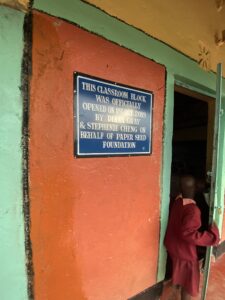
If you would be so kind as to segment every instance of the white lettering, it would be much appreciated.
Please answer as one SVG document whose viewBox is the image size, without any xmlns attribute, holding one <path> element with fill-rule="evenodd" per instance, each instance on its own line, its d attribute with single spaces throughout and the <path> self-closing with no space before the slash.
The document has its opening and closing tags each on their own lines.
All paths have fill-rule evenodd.
<svg viewBox="0 0 225 300">
<path fill-rule="evenodd" d="M 140 102 L 146 103 L 146 96 L 142 95 L 138 95 L 138 94 L 131 93 L 131 100 L 138 101 L 142 101 Z"/>
<path fill-rule="evenodd" d="M 147 136 L 142 134 L 136 134 L 135 136 L 135 140 L 142 141 L 146 141 L 147 140 Z"/>
<path fill-rule="evenodd" d="M 104 133 L 102 132 L 93 132 L 85 131 L 81 131 L 80 134 L 80 138 L 87 139 L 103 139 L 104 135 Z"/>
<path fill-rule="evenodd" d="M 108 104 L 110 101 L 109 97 L 107 97 L 100 95 L 96 95 L 96 101 L 100 103 L 103 103 Z"/>
<path fill-rule="evenodd" d="M 82 107 L 85 110 L 92 111 L 103 112 L 103 113 L 107 111 L 107 110 L 106 106 L 98 104 L 89 103 L 85 102 L 83 102 Z"/>
<path fill-rule="evenodd" d="M 82 89 L 85 90 L 95 92 L 96 91 L 96 87 L 95 84 L 88 83 L 86 82 L 82 82 Z"/>
<path fill-rule="evenodd" d="M 138 132 L 137 126 L 123 125 L 120 126 L 120 131 L 128 133 L 134 133 Z"/>
<path fill-rule="evenodd" d="M 134 142 L 121 142 L 107 141 L 103 141 L 103 148 L 136 148 L 136 143 Z"/>
<path fill-rule="evenodd" d="M 127 91 L 118 90 L 113 88 L 101 86 L 102 85 L 98 85 L 97 88 L 97 90 L 99 93 L 113 96 L 122 98 L 127 99 L 128 99 L 128 95 L 129 96 Z"/>
<path fill-rule="evenodd" d="M 100 114 L 95 114 L 95 121 L 103 121 L 103 119 L 104 115 Z"/>
<path fill-rule="evenodd" d="M 129 134 L 123 133 L 125 134 L 121 133 L 117 133 L 116 136 L 116 140 L 133 140 L 133 134 Z"/>
</svg>

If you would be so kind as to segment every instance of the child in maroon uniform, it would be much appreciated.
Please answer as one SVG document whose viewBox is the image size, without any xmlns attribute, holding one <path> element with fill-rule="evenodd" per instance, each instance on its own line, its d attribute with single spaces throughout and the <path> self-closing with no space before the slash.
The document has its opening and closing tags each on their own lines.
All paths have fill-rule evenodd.
<svg viewBox="0 0 225 300">
<path fill-rule="evenodd" d="M 188 300 L 192 298 L 190 297 L 198 295 L 200 274 L 196 246 L 209 246 L 218 244 L 219 240 L 219 234 L 217 226 L 215 225 L 210 226 L 208 230 L 201 232 L 197 230 L 201 227 L 201 213 L 194 200 L 195 190 L 195 179 L 191 176 L 185 176 L 181 178 L 181 189 L 182 195 L 175 200 L 172 206 L 164 242 L 172 262 L 172 284 L 181 286 L 181 300 Z"/>
</svg>

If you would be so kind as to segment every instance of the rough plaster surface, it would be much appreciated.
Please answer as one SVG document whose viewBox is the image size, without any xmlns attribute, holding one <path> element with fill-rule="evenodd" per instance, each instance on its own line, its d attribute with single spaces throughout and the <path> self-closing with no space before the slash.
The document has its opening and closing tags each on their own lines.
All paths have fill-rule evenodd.
<svg viewBox="0 0 225 300">
<path fill-rule="evenodd" d="M 161 186 L 162 195 L 161 196 L 161 238 L 160 243 L 158 276 L 158 280 L 164 279 L 165 258 L 166 256 L 163 241 L 164 234 L 167 222 L 169 191 L 169 184 L 171 161 L 171 150 L 172 130 L 171 119 L 173 115 L 173 107 L 174 79 L 181 80 L 185 79 L 185 82 L 190 84 L 195 91 L 200 92 L 205 92 L 212 96 L 215 96 L 215 88 L 216 76 L 211 72 L 206 72 L 198 66 L 198 63 L 185 56 L 179 52 L 165 44 L 142 33 L 133 27 L 119 21 L 115 18 L 109 16 L 93 6 L 79 0 L 64 0 L 63 4 L 61 0 L 35 0 L 34 3 L 35 8 L 76 23 L 90 31 L 98 34 L 116 43 L 143 55 L 160 63 L 165 65 L 167 69 L 167 90 L 164 125 L 164 137 L 163 172 Z M 225 96 L 225 80 L 223 80 L 223 93 Z M 222 218 L 219 222 L 221 226 Z M 221 201 L 224 201 L 222 196 Z"/>
<path fill-rule="evenodd" d="M 35 12 L 34 17 L 33 46 L 33 74 L 31 88 L 30 117 L 30 190 L 32 223 L 31 230 L 34 264 L 34 284 L 36 300 L 53 299 L 124 300 L 140 292 L 156 282 L 159 238 L 160 175 L 162 148 L 162 121 L 164 101 L 165 68 L 154 62 L 59 19 Z M 78 71 L 116 82 L 154 91 L 153 152 L 151 156 L 98 158 L 80 159 L 73 157 L 73 71 Z"/>
<path fill-rule="evenodd" d="M 21 146 L 22 124 L 22 99 L 19 87 L 21 84 L 21 66 L 23 51 L 23 29 L 24 13 L 5 7 L 0 5 L 0 80 L 1 84 L 0 93 L 0 167 L 0 235 L 1 239 L 0 254 L 0 300 L 27 300 L 24 240 L 24 227 L 22 205 L 22 153 Z"/>
</svg>

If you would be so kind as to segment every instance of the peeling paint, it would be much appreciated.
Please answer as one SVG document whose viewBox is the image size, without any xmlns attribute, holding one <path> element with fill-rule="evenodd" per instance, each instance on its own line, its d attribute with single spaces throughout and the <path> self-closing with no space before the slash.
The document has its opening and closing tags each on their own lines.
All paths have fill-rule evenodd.
<svg viewBox="0 0 225 300">
<path fill-rule="evenodd" d="M 24 12 L 26 12 L 28 10 L 29 6 L 29 0 L 0 0 L 0 6 L 1 4 L 7 6 L 8 6 L 12 8 L 14 8 L 18 10 L 20 10 Z"/>
</svg>

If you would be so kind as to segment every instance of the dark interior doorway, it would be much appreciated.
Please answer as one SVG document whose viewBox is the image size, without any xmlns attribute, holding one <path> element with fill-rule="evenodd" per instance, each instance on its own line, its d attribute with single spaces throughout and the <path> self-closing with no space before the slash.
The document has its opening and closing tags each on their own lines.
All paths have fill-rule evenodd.
<svg viewBox="0 0 225 300">
<path fill-rule="evenodd" d="M 197 177 L 203 177 L 206 175 L 207 145 L 208 111 L 208 102 L 196 99 L 178 92 L 175 92 L 174 103 L 173 137 L 172 168 L 172 174 L 191 174 Z"/>
<path fill-rule="evenodd" d="M 202 226 L 199 230 L 204 230 L 208 228 L 209 210 L 208 199 L 210 183 L 206 173 L 211 170 L 212 165 L 212 161 L 214 118 L 214 102 L 211 98 L 196 94 L 188 90 L 176 87 L 174 97 L 174 108 L 173 129 L 172 152 L 171 183 L 171 190 L 170 195 L 172 204 L 176 197 L 180 193 L 179 186 L 179 179 L 182 175 L 189 174 L 194 176 L 198 183 L 198 191 L 195 198 L 197 204 L 201 211 L 202 219 Z M 167 265 L 166 279 L 170 278 L 171 272 L 171 266 L 168 258 Z M 205 257 L 205 248 L 199 248 L 199 260 Z"/>
<path fill-rule="evenodd" d="M 174 101 L 173 135 L 172 146 L 172 157 L 171 180 L 171 199 L 173 200 L 179 192 L 179 179 L 182 175 L 189 174 L 195 177 L 197 180 L 199 191 L 205 199 L 205 202 L 208 203 L 209 196 L 210 178 L 206 174 L 211 171 L 212 165 L 213 140 L 214 126 L 215 103 L 212 98 L 201 95 L 182 88 L 175 88 Z M 208 220 L 204 219 L 205 226 Z M 204 208 L 201 214 L 205 213 Z"/>
</svg>

